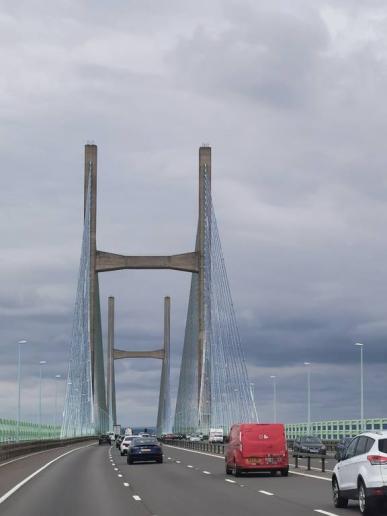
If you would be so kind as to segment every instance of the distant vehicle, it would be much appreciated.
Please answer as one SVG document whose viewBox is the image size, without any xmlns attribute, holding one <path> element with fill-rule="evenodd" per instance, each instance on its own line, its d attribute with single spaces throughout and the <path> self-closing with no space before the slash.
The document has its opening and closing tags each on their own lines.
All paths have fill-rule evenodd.
<svg viewBox="0 0 387 516">
<path fill-rule="evenodd" d="M 336 444 L 335 451 L 335 458 L 337 461 L 341 460 L 341 459 L 344 454 L 346 449 L 351 441 L 352 441 L 353 437 L 346 437 L 342 439 Z"/>
<path fill-rule="evenodd" d="M 149 433 L 145 432 L 141 432 L 137 435 L 140 437 L 146 438 L 147 437 L 151 437 L 151 435 Z"/>
<path fill-rule="evenodd" d="M 162 435 L 162 439 L 167 440 L 175 440 L 179 439 L 179 436 L 176 434 L 171 433 L 167 433 Z"/>
<path fill-rule="evenodd" d="M 224 438 L 223 429 L 224 428 L 210 428 L 209 435 L 209 442 L 213 442 L 214 443 L 218 442 L 219 443 L 223 443 Z"/>
<path fill-rule="evenodd" d="M 332 485 L 333 503 L 336 508 L 343 508 L 347 507 L 349 499 L 358 499 L 360 512 L 366 516 L 379 512 L 387 498 L 387 431 L 379 432 L 365 432 L 351 440 L 343 457 L 334 467 L 332 478 Z"/>
<path fill-rule="evenodd" d="M 116 448 L 119 449 L 122 442 L 124 438 L 124 436 L 120 435 L 119 435 L 116 440 Z"/>
<path fill-rule="evenodd" d="M 105 434 L 103 434 L 99 436 L 99 445 L 104 444 L 110 444 L 110 440 L 109 435 Z"/>
<path fill-rule="evenodd" d="M 120 445 L 120 452 L 121 456 L 123 456 L 128 453 L 127 452 L 129 447 L 135 438 L 135 436 L 125 436 Z"/>
<path fill-rule="evenodd" d="M 238 476 L 243 472 L 262 471 L 269 471 L 274 476 L 279 470 L 283 476 L 288 476 L 289 466 L 288 454 L 285 428 L 283 424 L 237 424 L 232 426 L 229 435 L 229 442 L 226 448 L 225 460 L 226 464 L 226 473 Z"/>
<path fill-rule="evenodd" d="M 129 436 L 133 435 L 132 428 L 128 427 L 125 430 L 125 436 Z"/>
<path fill-rule="evenodd" d="M 150 437 L 135 437 L 130 447 L 127 452 L 127 463 L 132 464 L 135 462 L 154 461 L 158 463 L 162 463 L 163 461 L 162 447 L 161 446 L 157 439 Z"/>
<path fill-rule="evenodd" d="M 200 435 L 193 435 L 189 436 L 189 441 L 194 442 L 200 442 L 201 440 L 201 439 Z"/>
<path fill-rule="evenodd" d="M 307 454 L 326 455 L 326 446 L 322 442 L 321 438 L 314 436 L 301 436 L 294 441 L 293 446 L 293 455 L 297 454 L 301 457 L 303 453 Z"/>
<path fill-rule="evenodd" d="M 116 437 L 114 432 L 109 432 L 108 434 L 110 441 L 111 444 L 113 440 L 114 442 Z"/>
</svg>

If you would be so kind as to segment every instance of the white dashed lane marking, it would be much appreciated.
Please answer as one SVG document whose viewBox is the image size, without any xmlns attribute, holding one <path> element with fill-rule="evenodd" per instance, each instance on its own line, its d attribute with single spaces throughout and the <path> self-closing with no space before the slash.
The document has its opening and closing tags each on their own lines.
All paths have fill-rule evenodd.
<svg viewBox="0 0 387 516">
<path fill-rule="evenodd" d="M 225 481 L 229 483 L 236 484 L 236 481 L 226 478 Z"/>
<path fill-rule="evenodd" d="M 192 469 L 194 467 L 191 465 L 187 465 L 187 469 L 188 468 Z"/>
<path fill-rule="evenodd" d="M 260 493 L 268 496 L 274 496 L 274 494 L 270 492 L 262 490 L 259 490 Z"/>
<path fill-rule="evenodd" d="M 334 513 L 329 512 L 322 510 L 317 509 L 313 511 L 319 513 L 326 515 L 327 516 L 339 516 Z"/>
<path fill-rule="evenodd" d="M 212 474 L 208 471 L 204 470 L 203 473 L 207 475 L 208 475 Z"/>
<path fill-rule="evenodd" d="M 114 468 L 114 471 L 118 471 L 118 468 Z"/>
<path fill-rule="evenodd" d="M 118 474 L 118 477 L 121 478 L 124 476 L 122 474 Z"/>
<path fill-rule="evenodd" d="M 133 499 L 137 501 L 141 501 L 141 497 L 137 495 L 133 495 Z"/>
<path fill-rule="evenodd" d="M 131 485 L 129 483 L 125 482 L 122 484 L 126 487 L 129 487 Z"/>
</svg>

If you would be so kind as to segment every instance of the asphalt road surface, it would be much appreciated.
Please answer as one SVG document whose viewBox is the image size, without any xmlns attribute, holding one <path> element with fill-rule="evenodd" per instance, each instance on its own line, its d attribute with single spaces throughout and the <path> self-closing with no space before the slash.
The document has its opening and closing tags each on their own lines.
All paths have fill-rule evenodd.
<svg viewBox="0 0 387 516">
<path fill-rule="evenodd" d="M 105 516 L 110 515 L 151 516 L 278 516 L 310 516 L 318 514 L 345 516 L 359 516 L 357 502 L 350 502 L 349 509 L 335 509 L 331 501 L 330 474 L 313 470 L 309 472 L 302 468 L 292 469 L 288 477 L 274 477 L 264 474 L 249 475 L 236 478 L 225 474 L 224 461 L 222 457 L 164 445 L 164 464 L 126 464 L 126 457 L 121 457 L 117 449 L 106 445 L 85 443 L 63 449 L 45 452 L 7 464 L 0 464 L 0 516 L 7 516 Z M 29 476 L 33 476 L 13 493 L 12 489 Z"/>
</svg>

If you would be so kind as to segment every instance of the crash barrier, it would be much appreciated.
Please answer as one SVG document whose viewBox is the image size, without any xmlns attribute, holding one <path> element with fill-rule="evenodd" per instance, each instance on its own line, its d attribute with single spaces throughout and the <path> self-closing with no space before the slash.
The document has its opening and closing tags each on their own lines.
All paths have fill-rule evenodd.
<svg viewBox="0 0 387 516">
<path fill-rule="evenodd" d="M 172 445 L 178 447 L 190 449 L 198 451 L 223 455 L 225 454 L 226 444 L 205 442 L 201 441 L 176 440 L 160 439 L 163 443 Z M 297 454 L 292 453 L 291 446 L 293 442 L 288 442 L 289 451 L 295 459 L 295 468 L 299 468 L 299 458 L 307 458 L 307 469 L 311 471 L 311 459 L 320 460 L 321 466 L 321 471 L 325 473 L 325 462 L 327 458 L 332 458 L 325 455 L 309 454 L 304 453 L 300 454 L 296 453 Z M 330 441 L 329 445 L 337 444 L 337 442 Z M 328 448 L 327 442 L 323 442 Z"/>
<path fill-rule="evenodd" d="M 327 452 L 332 452 L 334 453 L 336 449 L 336 445 L 337 445 L 339 441 L 337 440 L 324 440 L 322 441 L 326 448 Z M 288 439 L 287 441 L 289 450 L 290 449 L 293 449 L 293 445 L 294 441 L 293 439 Z"/>
<path fill-rule="evenodd" d="M 19 456 L 59 447 L 62 447 L 80 442 L 99 439 L 95 436 L 88 436 L 86 437 L 82 437 L 66 439 L 56 439 L 32 441 L 28 441 L 17 443 L 0 444 L 0 462 L 9 459 Z"/>
<path fill-rule="evenodd" d="M 310 471 L 311 469 L 311 460 L 314 459 L 319 459 L 321 462 L 321 471 L 325 473 L 325 462 L 327 458 L 326 455 L 314 454 L 309 454 L 304 453 L 300 454 L 293 454 L 293 456 L 295 460 L 295 468 L 299 468 L 299 459 L 302 458 L 306 458 L 307 460 L 307 470 Z"/>
</svg>

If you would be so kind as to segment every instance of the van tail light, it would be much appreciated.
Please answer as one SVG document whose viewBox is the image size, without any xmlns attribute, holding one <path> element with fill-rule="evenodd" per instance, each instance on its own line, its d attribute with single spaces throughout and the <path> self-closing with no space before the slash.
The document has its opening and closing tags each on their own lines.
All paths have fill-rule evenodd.
<svg viewBox="0 0 387 516">
<path fill-rule="evenodd" d="M 387 456 L 373 455 L 369 455 L 368 454 L 367 459 L 371 464 L 372 465 L 387 465 Z"/>
</svg>

